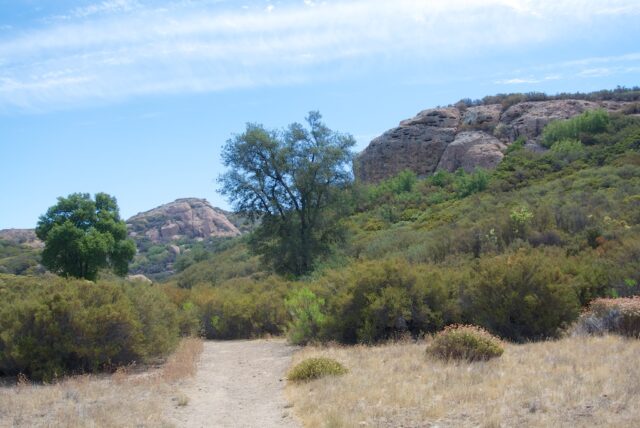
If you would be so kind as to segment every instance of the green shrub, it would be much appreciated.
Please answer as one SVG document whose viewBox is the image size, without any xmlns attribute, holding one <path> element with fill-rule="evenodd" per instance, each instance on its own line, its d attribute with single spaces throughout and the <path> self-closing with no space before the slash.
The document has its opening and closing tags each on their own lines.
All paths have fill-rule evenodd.
<svg viewBox="0 0 640 428">
<path fill-rule="evenodd" d="M 544 128 L 541 141 L 542 145 L 549 148 L 558 141 L 565 140 L 578 140 L 585 139 L 585 136 L 605 132 L 610 122 L 609 114 L 603 109 L 586 111 L 579 115 L 567 120 L 558 120 L 550 123 Z"/>
<path fill-rule="evenodd" d="M 457 321 L 458 317 L 456 288 L 459 272 L 444 272 L 424 266 L 414 266 L 404 261 L 396 260 L 357 263 L 346 268 L 330 272 L 313 284 L 313 290 L 326 300 L 325 311 L 326 318 L 320 335 L 323 340 L 335 340 L 347 343 L 373 343 L 409 333 L 415 336 L 440 329 L 446 324 Z"/>
<path fill-rule="evenodd" d="M 572 162 L 581 158 L 585 156 L 586 152 L 584 145 L 580 141 L 571 139 L 564 139 L 556 142 L 552 144 L 550 151 L 553 157 L 558 160 L 565 162 Z"/>
<path fill-rule="evenodd" d="M 316 358 L 309 358 L 296 365 L 288 374 L 287 379 L 296 382 L 313 380 L 327 376 L 339 376 L 347 373 L 348 371 L 344 366 L 335 360 L 323 357 Z"/>
<path fill-rule="evenodd" d="M 505 350 L 500 340 L 483 329 L 479 327 L 471 325 L 449 325 L 442 331 L 435 335 L 432 341 L 427 348 L 427 354 L 442 359 L 461 359 L 471 361 L 488 360 L 502 355 Z"/>
<path fill-rule="evenodd" d="M 548 252 L 534 251 L 520 251 L 513 255 L 485 259 L 481 261 L 476 272 L 471 277 L 463 296 L 463 311 L 465 318 L 502 337 L 517 341 L 544 339 L 557 336 L 561 330 L 577 318 L 579 311 L 578 291 L 572 286 L 572 276 L 564 273 L 560 267 L 566 259 L 555 251 Z"/>
<path fill-rule="evenodd" d="M 160 291 L 154 285 L 143 284 L 124 284 L 123 286 L 126 296 L 135 309 L 140 325 L 140 331 L 144 339 L 141 346 L 143 356 L 165 355 L 169 353 L 175 348 L 179 334 L 179 328 L 177 310 L 176 306 L 171 303 L 166 294 Z"/>
<path fill-rule="evenodd" d="M 134 362 L 144 362 L 152 358 L 165 355 L 175 347 L 178 338 L 175 309 L 159 289 L 148 285 L 105 282 L 92 283 L 82 280 L 67 280 L 55 277 L 36 278 L 0 275 L 0 368 L 0 373 L 8 375 L 23 373 L 32 378 L 47 380 L 70 373 L 95 372 Z"/>
<path fill-rule="evenodd" d="M 509 218 L 510 218 L 512 230 L 514 234 L 514 236 L 523 239 L 526 237 L 529 225 L 534 217 L 534 214 L 525 206 L 520 206 L 522 207 L 515 208 L 511 210 Z"/>
<path fill-rule="evenodd" d="M 317 339 L 325 319 L 322 309 L 324 305 L 324 299 L 318 297 L 307 287 L 292 291 L 285 300 L 285 305 L 290 315 L 292 320 L 289 325 L 288 333 L 289 339 L 293 344 L 305 344 L 310 340 Z"/>
<path fill-rule="evenodd" d="M 204 285 L 195 287 L 183 296 L 182 306 L 183 310 L 188 310 L 192 313 L 197 314 L 201 332 L 209 339 L 232 339 L 257 337 L 265 335 L 281 335 L 287 327 L 288 318 L 284 303 L 284 298 L 290 286 L 289 283 L 274 276 L 258 281 L 247 278 L 239 278 L 227 281 L 215 287 Z"/>
<path fill-rule="evenodd" d="M 487 188 L 489 181 L 489 173 L 480 167 L 471 173 L 467 173 L 460 169 L 456 171 L 453 185 L 457 198 L 464 198 L 475 193 L 483 191 Z"/>
<path fill-rule="evenodd" d="M 505 155 L 509 155 L 510 154 L 524 149 L 526 143 L 526 139 L 523 137 L 518 137 L 514 142 L 509 145 L 505 151 Z"/>
</svg>

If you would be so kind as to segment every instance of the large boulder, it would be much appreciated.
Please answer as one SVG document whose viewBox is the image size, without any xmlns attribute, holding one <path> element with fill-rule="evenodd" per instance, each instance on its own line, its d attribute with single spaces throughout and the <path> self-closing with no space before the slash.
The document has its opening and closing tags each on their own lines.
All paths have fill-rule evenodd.
<svg viewBox="0 0 640 428">
<path fill-rule="evenodd" d="M 481 131 L 472 131 L 458 133 L 453 142 L 447 146 L 437 166 L 437 170 L 442 170 L 453 172 L 460 168 L 464 169 L 467 172 L 471 172 L 477 168 L 492 169 L 496 167 L 503 157 L 503 152 L 506 148 L 506 145 L 493 136 Z"/>
<path fill-rule="evenodd" d="M 502 106 L 499 104 L 492 104 L 488 105 L 475 106 L 466 108 L 462 116 L 461 123 L 461 129 L 468 130 L 493 130 L 499 123 L 502 111 Z"/>
<path fill-rule="evenodd" d="M 365 182 L 377 182 L 385 178 L 393 176 L 406 169 L 410 169 L 420 176 L 426 176 L 434 172 L 443 153 L 449 143 L 454 140 L 455 134 L 454 129 L 444 129 L 422 126 L 404 126 L 395 128 L 374 139 L 365 150 L 356 159 L 356 166 L 355 170 L 357 178 Z"/>
<path fill-rule="evenodd" d="M 355 159 L 355 174 L 358 179 L 365 182 L 376 182 L 388 177 L 393 176 L 406 169 L 410 169 L 420 176 L 426 176 L 434 172 L 447 145 L 453 141 L 460 118 L 459 111 L 453 108 L 425 110 L 413 118 L 400 122 L 399 126 L 390 130 L 373 140 L 365 150 Z"/>
</svg>

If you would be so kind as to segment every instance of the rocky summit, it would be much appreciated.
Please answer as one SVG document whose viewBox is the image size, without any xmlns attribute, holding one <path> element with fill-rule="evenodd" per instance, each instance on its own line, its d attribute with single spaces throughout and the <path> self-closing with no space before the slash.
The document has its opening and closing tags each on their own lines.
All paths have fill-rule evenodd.
<svg viewBox="0 0 640 428">
<path fill-rule="evenodd" d="M 233 237 L 241 234 L 237 227 L 230 221 L 222 210 L 214 208 L 206 199 L 188 198 L 174 200 L 175 201 L 136 215 L 127 220 L 130 236 L 137 240 L 146 238 L 155 243 L 161 243 L 173 241 L 184 238 L 193 239 L 216 237 Z"/>
<path fill-rule="evenodd" d="M 525 101 L 506 107 L 501 104 L 488 104 L 469 107 L 463 104 L 450 107 L 428 109 L 420 112 L 414 117 L 400 122 L 398 127 L 389 130 L 373 140 L 357 157 L 354 164 L 355 175 L 359 181 L 374 183 L 393 176 L 406 169 L 413 170 L 419 177 L 427 176 L 439 170 L 454 171 L 460 168 L 470 172 L 479 167 L 490 169 L 498 165 L 507 146 L 520 137 L 526 141 L 526 147 L 532 150 L 543 150 L 537 143 L 545 125 L 554 120 L 571 118 L 587 110 L 602 108 L 610 112 L 621 111 L 629 103 L 620 101 L 590 101 L 574 99 L 560 99 L 543 101 Z"/>
</svg>

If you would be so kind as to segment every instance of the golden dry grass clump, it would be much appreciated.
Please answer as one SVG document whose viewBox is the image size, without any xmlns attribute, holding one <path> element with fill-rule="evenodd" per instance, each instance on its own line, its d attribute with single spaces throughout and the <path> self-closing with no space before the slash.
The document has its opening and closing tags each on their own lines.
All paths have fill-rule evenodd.
<svg viewBox="0 0 640 428">
<path fill-rule="evenodd" d="M 503 354 L 504 348 L 500 339 L 492 335 L 482 328 L 472 325 L 450 325 L 436 335 L 428 346 L 426 351 L 428 355 L 447 360 L 450 359 L 459 359 L 471 361 L 490 360 L 488 359 L 499 357 Z"/>
<path fill-rule="evenodd" d="M 396 427 L 400 426 L 479 427 L 625 427 L 636 426 L 640 416 L 640 365 L 636 364 L 640 351 L 640 341 L 627 339 L 616 335 L 571 337 L 560 340 L 521 344 L 505 343 L 505 353 L 499 358 L 476 362 L 439 360 L 425 357 L 425 343 L 392 343 L 379 346 L 327 347 L 306 347 L 294 356 L 294 363 L 313 357 L 327 357 L 337 359 L 351 369 L 348 376 L 324 378 L 311 382 L 287 384 L 286 394 L 296 414 L 304 423 L 304 427 Z"/>
<path fill-rule="evenodd" d="M 344 366 L 334 359 L 323 357 L 319 357 L 315 358 L 310 358 L 303 361 L 296 365 L 289 373 L 287 377 L 290 380 L 296 382 L 313 380 L 327 376 L 337 376 L 348 373 L 348 371 Z"/>
<path fill-rule="evenodd" d="M 31 383 L 23 377 L 19 377 L 17 384 L 0 384 L 0 427 L 154 427 L 171 426 L 165 418 L 164 411 L 176 395 L 176 382 L 185 377 L 195 374 L 197 361 L 202 349 L 202 340 L 189 338 L 182 341 L 177 350 L 160 369 L 150 369 L 141 372 L 133 367 L 127 368 L 121 367 L 113 374 L 72 376 L 52 384 Z"/>
</svg>

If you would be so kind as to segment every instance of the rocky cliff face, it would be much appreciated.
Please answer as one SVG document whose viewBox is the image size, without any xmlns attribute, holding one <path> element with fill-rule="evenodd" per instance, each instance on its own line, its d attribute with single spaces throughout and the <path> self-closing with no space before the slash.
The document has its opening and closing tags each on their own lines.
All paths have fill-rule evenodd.
<svg viewBox="0 0 640 428">
<path fill-rule="evenodd" d="M 158 207 L 146 212 L 138 214 L 127 220 L 130 236 L 136 239 L 146 238 L 155 243 L 169 242 L 183 238 L 193 239 L 215 237 L 233 237 L 242 233 L 229 220 L 222 211 L 211 206 L 205 199 L 185 198 Z"/>
<path fill-rule="evenodd" d="M 618 111 L 630 103 L 613 101 L 594 102 L 581 100 L 565 99 L 567 100 L 533 101 L 517 103 L 504 110 L 500 104 L 483 105 L 465 108 L 449 107 L 424 110 L 413 118 L 401 121 L 398 127 L 391 129 L 373 140 L 355 160 L 354 169 L 356 177 L 363 182 L 376 182 L 393 176 L 406 169 L 410 169 L 420 176 L 427 176 L 438 170 L 454 171 L 462 167 L 467 173 L 478 167 L 495 168 L 501 160 L 506 147 L 520 137 L 525 138 L 528 147 L 534 150 L 542 149 L 537 144 L 545 125 L 553 120 L 570 118 L 587 110 L 603 108 L 609 111 Z"/>
</svg>

